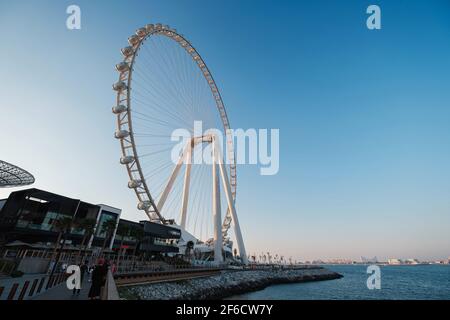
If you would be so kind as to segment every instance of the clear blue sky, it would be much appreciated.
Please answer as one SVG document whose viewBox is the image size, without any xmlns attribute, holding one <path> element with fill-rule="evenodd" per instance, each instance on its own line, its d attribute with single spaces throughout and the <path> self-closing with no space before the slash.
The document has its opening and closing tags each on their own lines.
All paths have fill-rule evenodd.
<svg viewBox="0 0 450 320">
<path fill-rule="evenodd" d="M 112 136 L 115 129 L 114 118 L 110 111 L 115 99 L 110 85 L 118 78 L 113 66 L 121 59 L 119 50 L 134 31 L 147 23 L 161 22 L 176 28 L 194 44 L 209 65 L 221 90 L 233 128 L 279 128 L 281 137 L 280 173 L 273 177 L 259 176 L 259 167 L 239 166 L 238 212 L 249 253 L 271 251 L 301 259 L 371 256 L 431 259 L 449 257 L 450 250 L 450 1 L 194 1 L 10 1 L 0 0 L 0 25 L 1 115 L 0 158 L 24 167 L 36 175 L 36 187 L 96 203 L 104 203 L 123 208 L 125 218 L 137 220 L 144 218 L 135 208 L 135 196 L 126 188 L 127 172 L 118 164 L 119 146 Z M 82 8 L 82 31 L 69 31 L 65 28 L 66 6 L 76 4 Z M 370 31 L 365 27 L 366 7 L 376 3 L 382 8 L 382 31 Z M 0 190 L 0 198 L 7 197 L 11 190 Z"/>
</svg>

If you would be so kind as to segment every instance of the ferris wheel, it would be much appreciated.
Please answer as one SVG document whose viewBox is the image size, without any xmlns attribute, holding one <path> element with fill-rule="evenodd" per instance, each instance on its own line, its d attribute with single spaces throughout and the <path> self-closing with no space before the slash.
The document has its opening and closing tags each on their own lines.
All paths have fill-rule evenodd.
<svg viewBox="0 0 450 320">
<path fill-rule="evenodd" d="M 202 241 L 214 239 L 215 259 L 222 260 L 217 253 L 222 251 L 222 243 L 228 240 L 231 227 L 237 242 L 241 258 L 246 262 L 246 255 L 235 207 L 237 179 L 233 140 L 227 115 L 219 90 L 209 70 L 201 56 L 186 38 L 168 26 L 157 24 L 147 24 L 128 39 L 129 45 L 121 50 L 124 60 L 115 66 L 119 74 L 119 80 L 112 86 L 117 94 L 116 103 L 112 111 L 117 117 L 117 129 L 114 137 L 120 141 L 122 157 L 119 162 L 126 167 L 129 178 L 128 187 L 135 191 L 138 201 L 137 208 L 145 212 L 150 221 L 166 224 L 176 224 Z M 173 133 L 181 128 L 190 133 L 190 137 L 174 159 L 174 147 L 181 143 L 173 138 Z M 201 160 L 204 154 L 211 156 L 211 163 L 208 164 Z M 200 122 L 202 133 L 198 134 L 196 127 Z M 219 141 L 226 144 L 224 153 Z M 219 131 L 220 135 L 208 133 Z M 225 165 L 224 156 L 228 159 Z"/>
</svg>

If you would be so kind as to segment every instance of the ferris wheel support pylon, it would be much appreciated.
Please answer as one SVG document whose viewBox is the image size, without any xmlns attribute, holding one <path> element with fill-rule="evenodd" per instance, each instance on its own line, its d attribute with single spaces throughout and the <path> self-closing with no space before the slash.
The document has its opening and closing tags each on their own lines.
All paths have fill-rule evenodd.
<svg viewBox="0 0 450 320">
<path fill-rule="evenodd" d="M 234 229 L 236 239 L 240 256 L 243 263 L 248 265 L 248 260 L 240 227 L 237 215 L 234 201 L 226 169 L 224 165 L 224 162 L 219 150 L 216 148 L 215 156 L 215 160 L 217 161 L 219 167 L 223 185 L 228 205 L 228 211 L 230 212 Z"/>
<path fill-rule="evenodd" d="M 174 169 L 162 194 L 157 206 L 158 210 L 161 212 L 162 209 L 166 201 L 168 196 L 170 193 L 173 187 L 175 181 L 179 173 L 185 158 L 186 158 L 186 153 L 184 149 L 183 152 L 180 156 L 178 161 Z"/>
<path fill-rule="evenodd" d="M 222 222 L 220 194 L 220 180 L 222 180 L 223 188 L 226 196 L 228 208 L 227 209 L 231 216 L 231 221 L 233 225 L 240 256 L 244 264 L 248 264 L 248 261 L 241 231 L 233 199 L 230 185 L 226 169 L 224 165 L 224 160 L 221 154 L 215 136 L 209 136 L 195 137 L 190 140 L 180 156 L 176 165 L 163 192 L 161 200 L 158 204 L 158 209 L 162 209 L 167 196 L 171 191 L 174 183 L 184 162 L 186 166 L 183 189 L 182 208 L 180 219 L 180 224 L 181 228 L 185 229 L 187 216 L 187 209 L 189 193 L 190 179 L 190 173 L 192 165 L 193 150 L 198 143 L 211 143 L 212 147 L 212 175 L 213 179 L 212 184 L 212 208 L 214 228 L 214 260 L 217 264 L 223 262 L 222 247 L 223 243 Z"/>
<path fill-rule="evenodd" d="M 194 142 L 191 140 L 187 147 L 185 160 L 186 164 L 185 175 L 184 180 L 183 191 L 181 211 L 180 226 L 184 229 L 186 229 L 186 222 L 188 202 L 189 196 L 190 182 L 192 163 L 192 151 L 194 146 Z"/>
<path fill-rule="evenodd" d="M 220 200 L 220 181 L 219 173 L 217 169 L 217 149 L 216 140 L 214 137 L 212 140 L 212 175 L 213 179 L 212 183 L 213 191 L 212 193 L 213 197 L 212 201 L 213 207 L 214 237 L 214 261 L 218 264 L 223 262 L 222 247 L 223 242 L 222 231 L 221 201 Z"/>
</svg>

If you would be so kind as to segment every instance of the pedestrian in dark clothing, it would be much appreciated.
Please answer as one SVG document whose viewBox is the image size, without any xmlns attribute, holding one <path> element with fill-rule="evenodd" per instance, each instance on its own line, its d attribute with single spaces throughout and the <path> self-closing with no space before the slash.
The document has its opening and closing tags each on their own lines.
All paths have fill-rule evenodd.
<svg viewBox="0 0 450 320">
<path fill-rule="evenodd" d="M 103 259 L 99 259 L 98 263 L 94 268 L 93 272 L 92 273 L 92 282 L 88 297 L 93 300 L 97 300 L 100 299 L 101 293 L 101 288 L 104 286 L 108 270 L 108 266 Z"/>
</svg>

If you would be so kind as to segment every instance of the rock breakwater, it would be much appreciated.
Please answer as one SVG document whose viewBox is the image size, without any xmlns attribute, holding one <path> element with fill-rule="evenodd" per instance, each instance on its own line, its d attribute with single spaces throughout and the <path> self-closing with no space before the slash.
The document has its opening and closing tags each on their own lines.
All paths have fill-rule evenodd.
<svg viewBox="0 0 450 320">
<path fill-rule="evenodd" d="M 172 282 L 167 282 L 143 285 L 139 285 L 121 288 L 119 290 L 121 297 L 127 299 L 154 300 L 204 300 L 221 299 L 235 295 L 260 290 L 270 285 L 292 283 L 329 280 L 341 278 L 342 275 L 320 267 L 314 268 L 306 268 L 275 270 L 222 271 L 219 275 Z"/>
</svg>

